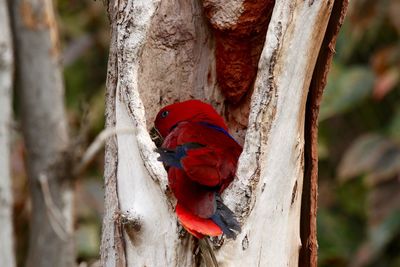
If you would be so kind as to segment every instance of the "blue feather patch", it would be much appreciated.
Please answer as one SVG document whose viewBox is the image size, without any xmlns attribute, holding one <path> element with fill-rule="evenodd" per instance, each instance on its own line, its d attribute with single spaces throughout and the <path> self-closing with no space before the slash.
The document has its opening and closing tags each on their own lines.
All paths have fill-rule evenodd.
<svg viewBox="0 0 400 267">
<path fill-rule="evenodd" d="M 205 126 L 215 130 L 223 133 L 227 136 L 232 139 L 237 143 L 238 143 L 226 130 L 218 126 L 205 122 L 201 122 L 199 123 Z"/>
<path fill-rule="evenodd" d="M 218 194 L 216 197 L 217 207 L 216 212 L 209 218 L 211 219 L 220 227 L 227 238 L 230 238 L 235 239 L 237 235 L 237 234 L 241 232 L 241 228 L 239 222 L 236 220 L 235 215 L 222 201 L 221 197 Z"/>
<path fill-rule="evenodd" d="M 176 149 L 157 148 L 155 151 L 160 154 L 159 161 L 163 162 L 166 166 L 170 166 L 182 169 L 181 159 L 187 156 L 187 151 L 190 149 L 194 149 L 204 147 L 204 145 L 197 143 L 187 143 L 176 147 Z"/>
</svg>

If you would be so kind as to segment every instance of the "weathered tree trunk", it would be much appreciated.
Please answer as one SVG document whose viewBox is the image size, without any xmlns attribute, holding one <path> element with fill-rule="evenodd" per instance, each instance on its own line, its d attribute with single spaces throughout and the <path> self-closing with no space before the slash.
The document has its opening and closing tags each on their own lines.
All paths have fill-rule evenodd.
<svg viewBox="0 0 400 267">
<path fill-rule="evenodd" d="M 32 203 L 32 215 L 31 220 L 29 250 L 26 266 L 54 267 L 73 266 L 75 258 L 73 247 L 73 195 L 70 171 L 66 154 L 69 144 L 67 128 L 67 121 L 64 106 L 64 88 L 59 59 L 59 51 L 57 29 L 53 7 L 53 2 L 49 0 L 12 0 L 13 21 L 17 59 L 17 71 L 23 133 L 27 150 L 27 161 Z"/>
<path fill-rule="evenodd" d="M 302 199 L 300 229 L 302 245 L 300 252 L 299 266 L 317 266 L 317 229 L 316 225 L 317 209 L 318 161 L 318 114 L 324 88 L 325 88 L 330 67 L 335 51 L 336 40 L 340 29 L 343 23 L 347 9 L 348 4 L 348 0 L 338 1 L 336 0 L 333 5 L 332 11 L 323 42 L 321 46 L 316 64 L 314 69 L 307 100 L 305 118 L 305 156 L 304 177 Z"/>
<path fill-rule="evenodd" d="M 0 32 L 0 226 L 0 261 L 3 266 L 15 267 L 14 238 L 12 219 L 12 194 L 10 170 L 10 136 L 12 92 L 13 76 L 13 56 L 11 31 L 6 0 L 0 0 L 0 28 L 2 29 Z"/>
<path fill-rule="evenodd" d="M 239 162 L 237 178 L 223 196 L 225 202 L 238 216 L 242 225 L 242 232 L 236 240 L 214 240 L 214 247 L 219 266 L 316 266 L 316 156 L 316 121 L 320 96 L 323 89 L 338 29 L 344 14 L 346 0 L 326 1 L 276 1 L 265 38 L 265 25 L 257 25 L 258 31 L 251 34 L 251 23 L 268 23 L 267 19 L 257 20 L 257 11 L 272 1 L 177 0 L 171 1 L 109 1 L 108 8 L 112 29 L 107 88 L 107 127 L 134 128 L 135 134 L 120 134 L 108 141 L 106 149 L 105 181 L 106 187 L 106 209 L 103 223 L 102 258 L 104 266 L 199 266 L 203 264 L 202 258 L 195 255 L 196 241 L 182 234 L 173 211 L 173 200 L 168 192 L 166 174 L 153 151 L 154 147 L 147 130 L 159 108 L 175 101 L 196 98 L 209 102 L 224 114 L 233 133 L 240 140 L 244 140 L 244 149 Z M 254 58 L 259 59 L 254 80 L 231 83 L 225 77 L 236 77 L 244 70 L 243 79 L 252 79 L 253 75 L 240 61 L 252 63 Z M 238 37 L 255 38 L 261 33 L 264 37 L 253 46 L 243 42 Z M 235 93 L 245 90 L 250 84 L 250 90 L 243 95 Z M 219 38 L 223 38 L 230 47 L 225 47 Z M 315 72 L 313 83 L 309 96 L 310 83 Z M 224 101 L 220 88 L 229 101 Z M 326 31 L 329 20 L 332 28 Z M 316 70 L 317 57 L 320 69 Z M 237 53 L 229 56 L 223 53 Z M 221 56 L 225 59 L 218 63 Z"/>
</svg>

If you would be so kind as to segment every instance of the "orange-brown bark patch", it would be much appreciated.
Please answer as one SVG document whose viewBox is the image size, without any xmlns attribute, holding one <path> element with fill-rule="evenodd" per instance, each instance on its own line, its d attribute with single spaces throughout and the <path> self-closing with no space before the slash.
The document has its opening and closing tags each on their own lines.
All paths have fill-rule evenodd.
<svg viewBox="0 0 400 267">
<path fill-rule="evenodd" d="M 60 47 L 58 35 L 57 23 L 55 17 L 53 6 L 52 0 L 48 0 L 40 3 L 35 7 L 28 1 L 21 1 L 19 8 L 19 13 L 22 19 L 23 24 L 27 29 L 35 31 L 42 30 L 49 30 L 50 32 L 51 45 L 50 54 L 55 57 L 59 54 Z"/>
<path fill-rule="evenodd" d="M 220 88 L 228 103 L 236 104 L 240 102 L 246 93 L 248 93 L 253 83 L 257 73 L 258 63 L 262 50 L 264 44 L 265 38 L 275 1 L 273 0 L 245 0 L 243 3 L 243 12 L 235 23 L 228 28 L 223 28 L 216 23 L 210 22 L 215 32 L 216 40 L 216 52 L 215 50 L 217 80 Z M 203 3 L 206 15 L 210 20 L 215 8 L 212 0 L 204 0 Z"/>
<path fill-rule="evenodd" d="M 314 70 L 309 90 L 306 107 L 305 126 L 304 132 L 305 138 L 304 159 L 305 163 L 302 196 L 300 227 L 300 235 L 302 244 L 299 255 L 299 267 L 317 267 L 317 254 L 318 250 L 317 239 L 317 226 L 316 222 L 317 212 L 318 174 L 318 115 L 323 92 L 327 82 L 327 79 L 334 53 L 334 47 L 347 10 L 348 0 L 339 0 L 334 2 L 332 11 L 325 35 Z"/>
</svg>

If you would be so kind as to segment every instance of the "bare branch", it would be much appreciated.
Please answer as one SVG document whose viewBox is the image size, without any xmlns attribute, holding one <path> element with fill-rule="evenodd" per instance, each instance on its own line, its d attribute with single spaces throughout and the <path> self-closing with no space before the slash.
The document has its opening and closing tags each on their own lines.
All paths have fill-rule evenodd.
<svg viewBox="0 0 400 267">
<path fill-rule="evenodd" d="M 73 233 L 68 230 L 65 224 L 65 219 L 60 210 L 55 205 L 50 192 L 47 175 L 43 174 L 40 174 L 38 179 L 40 184 L 45 203 L 46 207 L 47 214 L 49 218 L 50 223 L 54 231 L 62 241 L 67 241 L 68 236 Z"/>
<path fill-rule="evenodd" d="M 104 146 L 108 138 L 110 138 L 115 135 L 122 134 L 134 134 L 136 129 L 132 128 L 119 129 L 115 128 L 108 128 L 103 130 L 97 135 L 97 136 L 93 142 L 89 145 L 77 166 L 74 168 L 73 175 L 75 177 L 81 174 L 87 167 L 101 150 Z"/>
</svg>

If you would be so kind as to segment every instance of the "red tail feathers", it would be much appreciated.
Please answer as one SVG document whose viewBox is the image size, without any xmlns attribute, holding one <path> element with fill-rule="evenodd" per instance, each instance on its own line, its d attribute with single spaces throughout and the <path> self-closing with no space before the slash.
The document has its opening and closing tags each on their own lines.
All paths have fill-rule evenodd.
<svg viewBox="0 0 400 267">
<path fill-rule="evenodd" d="M 191 213 L 181 205 L 178 203 L 176 206 L 176 213 L 178 218 L 180 222 L 186 230 L 197 238 L 201 238 L 205 236 L 218 236 L 222 234 L 221 228 L 210 219 L 201 218 Z"/>
</svg>

